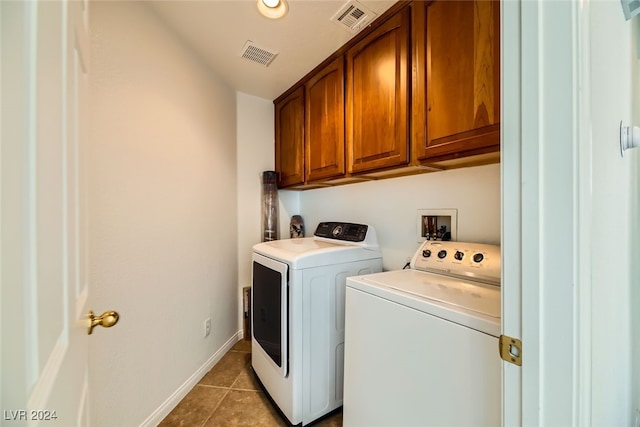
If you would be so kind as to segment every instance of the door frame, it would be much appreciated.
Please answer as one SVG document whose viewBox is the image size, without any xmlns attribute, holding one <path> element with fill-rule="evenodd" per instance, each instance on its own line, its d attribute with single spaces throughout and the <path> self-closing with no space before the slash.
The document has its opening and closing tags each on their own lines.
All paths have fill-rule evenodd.
<svg viewBox="0 0 640 427">
<path fill-rule="evenodd" d="M 589 425 L 591 418 L 591 236 L 591 139 L 589 2 L 535 2 L 520 0 L 502 2 L 501 25 L 502 102 L 501 179 L 502 206 L 503 334 L 522 339 L 522 368 L 503 362 L 503 425 Z"/>
</svg>

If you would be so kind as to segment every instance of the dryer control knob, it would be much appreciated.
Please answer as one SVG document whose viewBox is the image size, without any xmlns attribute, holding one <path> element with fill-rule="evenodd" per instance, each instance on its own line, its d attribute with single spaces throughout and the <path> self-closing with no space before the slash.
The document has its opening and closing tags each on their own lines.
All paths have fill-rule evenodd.
<svg viewBox="0 0 640 427">
<path fill-rule="evenodd" d="M 447 255 L 447 251 L 445 250 L 440 250 L 438 254 L 438 258 L 442 259 L 446 257 Z"/>
<path fill-rule="evenodd" d="M 459 261 L 461 261 L 464 257 L 464 253 L 460 251 L 456 251 L 455 255 L 454 253 L 454 258 Z"/>
<path fill-rule="evenodd" d="M 476 253 L 473 257 L 473 261 L 477 263 L 479 263 L 483 261 L 484 257 L 485 256 L 481 253 Z"/>
<path fill-rule="evenodd" d="M 427 249 L 422 251 L 422 256 L 425 258 L 429 258 L 431 255 L 431 250 Z"/>
</svg>

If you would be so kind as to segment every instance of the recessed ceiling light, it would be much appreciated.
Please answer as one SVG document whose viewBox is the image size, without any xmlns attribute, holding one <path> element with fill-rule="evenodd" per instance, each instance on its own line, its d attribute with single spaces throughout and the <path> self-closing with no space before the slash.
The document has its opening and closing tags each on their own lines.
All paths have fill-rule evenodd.
<svg viewBox="0 0 640 427">
<path fill-rule="evenodd" d="M 285 16 L 288 10 L 288 6 L 286 0 L 257 0 L 257 6 L 260 13 L 269 18 L 273 19 L 277 19 Z"/>
</svg>

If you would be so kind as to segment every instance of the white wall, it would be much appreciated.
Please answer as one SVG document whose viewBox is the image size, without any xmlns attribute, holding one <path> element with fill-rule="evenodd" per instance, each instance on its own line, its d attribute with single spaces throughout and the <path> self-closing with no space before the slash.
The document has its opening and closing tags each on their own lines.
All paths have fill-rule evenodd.
<svg viewBox="0 0 640 427">
<path fill-rule="evenodd" d="M 497 164 L 360 183 L 300 192 L 300 213 L 304 218 L 307 236 L 311 236 L 319 222 L 332 220 L 371 224 L 376 229 L 383 256 L 383 266 L 385 270 L 401 269 L 419 246 L 417 235 L 417 210 L 422 209 L 457 209 L 458 224 L 457 228 L 458 240 L 496 244 L 500 244 L 500 168 Z M 295 204 L 288 209 L 294 215 Z"/>
<path fill-rule="evenodd" d="M 627 153 L 631 159 L 634 177 L 630 188 L 631 194 L 631 219 L 635 218 L 631 223 L 631 238 L 632 246 L 630 254 L 631 262 L 631 296 L 629 300 L 631 315 L 632 359 L 633 372 L 632 387 L 632 409 L 635 413 L 634 418 L 636 425 L 640 425 L 640 309 L 640 261 L 640 244 L 636 243 L 640 241 L 640 201 L 640 149 Z M 631 44 L 632 72 L 631 77 L 633 91 L 632 108 L 633 125 L 640 126 L 640 17 L 632 19 Z"/>
<path fill-rule="evenodd" d="M 142 2 L 91 2 L 92 23 L 91 150 L 89 154 L 90 200 L 90 267 L 92 308 L 98 312 L 112 308 L 120 312 L 121 320 L 114 328 L 96 330 L 90 340 L 92 425 L 138 425 L 157 409 L 238 332 L 237 240 L 236 94 L 170 33 Z M 203 319 L 212 318 L 211 336 L 203 339 Z"/>
<path fill-rule="evenodd" d="M 274 106 L 272 101 L 241 93 L 237 93 L 237 182 L 238 208 L 238 280 L 239 316 L 241 316 L 242 302 L 240 297 L 242 288 L 251 285 L 251 263 L 252 245 L 261 242 L 262 237 L 261 226 L 261 217 L 262 171 L 274 170 L 274 122 L 273 118 Z"/>
<path fill-rule="evenodd" d="M 628 124 L 631 120 L 631 23 L 624 20 L 620 4 L 614 1 L 591 1 L 591 37 L 592 156 L 593 161 L 592 196 L 593 239 L 592 254 L 592 403 L 592 425 L 631 425 L 632 416 L 631 399 L 631 319 L 632 260 L 629 255 L 640 243 L 631 239 L 632 223 L 638 221 L 637 210 L 634 217 L 631 210 L 632 165 L 634 153 L 629 152 L 622 159 L 618 144 L 618 126 L 620 119 Z"/>
</svg>

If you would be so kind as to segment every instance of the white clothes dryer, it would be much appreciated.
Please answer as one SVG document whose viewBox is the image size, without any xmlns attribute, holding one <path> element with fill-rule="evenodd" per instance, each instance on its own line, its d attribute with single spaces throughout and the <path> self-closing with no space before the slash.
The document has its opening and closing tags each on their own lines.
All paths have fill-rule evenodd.
<svg viewBox="0 0 640 427">
<path fill-rule="evenodd" d="M 253 246 L 252 265 L 252 366 L 264 388 L 291 423 L 305 425 L 340 407 L 343 399 L 344 329 L 344 298 L 347 277 L 382 271 L 382 259 L 374 228 L 369 225 L 337 222 L 323 222 L 318 225 L 313 237 L 270 241 Z"/>
<path fill-rule="evenodd" d="M 498 349 L 500 330 L 500 250 L 499 246 L 456 242 L 425 241 L 412 258 L 409 269 L 347 278 L 345 333 L 345 363 L 343 421 L 345 427 L 474 426 L 501 426 L 501 361 Z"/>
</svg>

